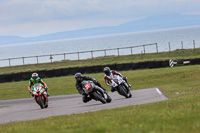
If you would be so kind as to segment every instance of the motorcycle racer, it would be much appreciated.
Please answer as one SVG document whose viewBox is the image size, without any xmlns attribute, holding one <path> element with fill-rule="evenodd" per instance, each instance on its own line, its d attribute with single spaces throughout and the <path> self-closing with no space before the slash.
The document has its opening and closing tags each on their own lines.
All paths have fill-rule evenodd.
<svg viewBox="0 0 200 133">
<path fill-rule="evenodd" d="M 116 91 L 114 87 L 112 87 L 111 83 L 111 79 L 112 79 L 114 75 L 118 75 L 123 78 L 123 81 L 124 79 L 130 88 L 131 86 L 132 85 L 128 84 L 127 79 L 127 77 L 125 77 L 120 73 L 114 70 L 112 70 L 108 67 L 105 67 L 103 70 L 105 74 L 104 79 L 106 83 L 106 85 L 110 86 L 111 88 L 111 92 L 112 92 Z"/>
<path fill-rule="evenodd" d="M 83 103 L 84 101 L 85 103 L 91 100 L 91 98 L 86 95 L 82 88 L 83 88 L 81 82 L 84 80 L 88 81 L 92 81 L 96 86 L 102 88 L 105 92 L 106 90 L 106 89 L 102 87 L 100 83 L 94 78 L 88 76 L 84 76 L 79 72 L 75 74 L 76 83 L 75 84 L 77 91 L 78 89 L 79 94 L 82 94 L 83 98 L 82 96 Z"/>
<path fill-rule="evenodd" d="M 38 74 L 37 73 L 33 73 L 31 79 L 30 78 L 28 89 L 30 94 L 32 94 L 32 92 L 34 88 L 33 87 L 35 83 L 40 83 L 44 86 L 46 93 L 48 90 L 48 88 L 45 82 L 39 77 L 38 78 Z M 51 96 L 48 94 L 47 92 L 47 96 Z"/>
</svg>

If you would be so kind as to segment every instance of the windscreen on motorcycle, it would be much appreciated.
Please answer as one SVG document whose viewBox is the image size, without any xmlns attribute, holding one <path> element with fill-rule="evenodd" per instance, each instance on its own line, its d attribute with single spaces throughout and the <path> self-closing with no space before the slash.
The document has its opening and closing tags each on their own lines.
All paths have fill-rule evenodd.
<svg viewBox="0 0 200 133">
<path fill-rule="evenodd" d="M 88 93 L 92 92 L 93 89 L 93 85 L 92 81 L 82 81 L 81 83 L 84 91 L 85 91 L 86 94 L 90 94 Z"/>
<path fill-rule="evenodd" d="M 34 91 L 36 91 L 36 92 L 41 90 L 43 87 L 43 85 L 39 83 L 35 83 L 37 84 L 34 84 L 33 89 L 34 87 Z"/>
<path fill-rule="evenodd" d="M 123 80 L 120 76 L 116 75 L 114 75 L 112 80 L 116 83 L 120 84 L 124 81 Z"/>
<path fill-rule="evenodd" d="M 83 80 L 81 83 L 83 87 L 90 82 L 88 81 Z"/>
</svg>

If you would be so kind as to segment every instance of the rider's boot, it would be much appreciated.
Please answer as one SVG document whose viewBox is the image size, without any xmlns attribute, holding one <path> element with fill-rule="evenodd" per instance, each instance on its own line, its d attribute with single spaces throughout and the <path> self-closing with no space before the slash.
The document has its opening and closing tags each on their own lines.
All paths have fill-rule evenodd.
<svg viewBox="0 0 200 133">
<path fill-rule="evenodd" d="M 117 91 L 116 90 L 113 86 L 111 89 L 111 92 Z"/>
<path fill-rule="evenodd" d="M 106 89 L 102 87 L 103 90 L 106 91 Z"/>
<path fill-rule="evenodd" d="M 47 94 L 47 98 L 48 96 L 49 98 L 50 94 L 48 94 L 47 90 L 48 92 L 48 88 L 46 87 L 45 86 L 45 90 Z"/>
<path fill-rule="evenodd" d="M 85 95 L 83 95 L 82 99 L 84 103 L 86 103 L 90 101 L 91 100 L 93 99 L 89 96 Z"/>
</svg>

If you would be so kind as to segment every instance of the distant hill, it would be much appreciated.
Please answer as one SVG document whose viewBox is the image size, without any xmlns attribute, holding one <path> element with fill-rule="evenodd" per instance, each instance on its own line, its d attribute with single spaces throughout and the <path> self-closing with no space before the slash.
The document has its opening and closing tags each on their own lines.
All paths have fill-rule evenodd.
<svg viewBox="0 0 200 133">
<path fill-rule="evenodd" d="M 24 37 L 12 36 L 0 36 L 0 45 L 11 44 L 23 43 L 32 42 L 43 41 L 58 40 L 63 39 L 76 38 L 94 36 L 123 33 L 134 32 L 144 31 L 155 30 L 170 28 L 184 27 L 189 26 L 195 26 L 200 25 L 200 15 L 187 15 L 170 14 L 166 15 L 154 16 L 139 20 L 133 21 L 116 26 L 101 27 L 84 29 L 80 30 L 68 31 L 42 35 L 41 36 L 22 38 Z"/>
</svg>

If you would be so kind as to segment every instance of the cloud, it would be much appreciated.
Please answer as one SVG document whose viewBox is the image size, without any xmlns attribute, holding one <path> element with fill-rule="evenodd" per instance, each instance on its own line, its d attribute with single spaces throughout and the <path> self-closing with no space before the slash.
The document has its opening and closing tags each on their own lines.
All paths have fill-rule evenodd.
<svg viewBox="0 0 200 133">
<path fill-rule="evenodd" d="M 109 1 L 105 0 L 55 0 L 57 1 L 47 0 L 7 0 L 9 1 L 0 2 L 0 24 L 3 25 L 9 25 L 26 23 L 39 22 L 39 23 L 48 21 L 61 20 L 68 20 L 80 18 L 85 19 L 99 19 L 100 17 L 103 19 L 108 19 L 112 18 L 117 17 L 120 19 L 120 17 L 125 18 L 125 17 L 136 13 L 135 11 L 132 11 L 133 7 L 131 6 L 136 6 L 138 3 L 138 1 L 133 2 L 132 0 L 126 0 L 126 2 L 119 0 L 114 1 L 112 0 Z"/>
<path fill-rule="evenodd" d="M 99 18 L 101 19 L 84 19 L 62 20 L 58 20 L 42 22 L 36 22 L 21 24 L 17 24 L 9 26 L 0 26 L 0 36 L 3 35 L 16 35 L 24 37 L 38 36 L 39 35 L 57 32 L 66 31 L 77 30 L 87 28 L 96 27 L 109 26 L 113 26 L 113 21 L 117 22 L 115 24 L 115 25 L 119 25 L 119 24 L 127 22 L 129 20 L 119 19 L 112 19 L 114 18 L 109 19 L 105 19 Z"/>
<path fill-rule="evenodd" d="M 152 0 L 151 2 L 136 0 L 123 0 L 125 1 L 117 0 L 54 0 L 56 1 L 50 0 L 9 0 L 7 1 L 1 2 L 0 7 L 0 14 L 1 18 L 0 19 L 0 23 L 6 23 L 11 24 L 15 23 L 34 22 L 39 22 L 52 20 L 59 19 L 63 19 L 68 20 L 66 19 L 81 18 L 87 18 L 108 17 L 112 17 L 113 15 L 116 17 L 120 17 L 127 16 L 135 14 L 141 14 L 138 12 L 144 10 L 144 6 L 146 11 L 149 9 L 145 7 L 151 6 L 156 4 L 157 0 Z"/>
<path fill-rule="evenodd" d="M 200 3 L 200 0 L 172 0 L 170 1 L 182 2 L 190 2 L 195 1 L 193 2 L 197 1 L 198 2 L 199 1 Z"/>
<path fill-rule="evenodd" d="M 3 33 L 10 34 L 13 28 L 13 33 L 17 34 L 21 34 L 26 32 L 31 33 L 30 31 L 33 30 L 35 34 L 33 35 L 40 34 L 45 32 L 50 32 L 64 30 L 69 30 L 81 28 L 87 28 L 97 26 L 115 25 L 140 18 L 166 13 L 176 13 L 185 14 L 200 13 L 200 0 L 150 0 L 111 0 L 0 0 L 0 35 L 5 34 Z M 63 26 L 63 28 L 59 27 Z"/>
</svg>

